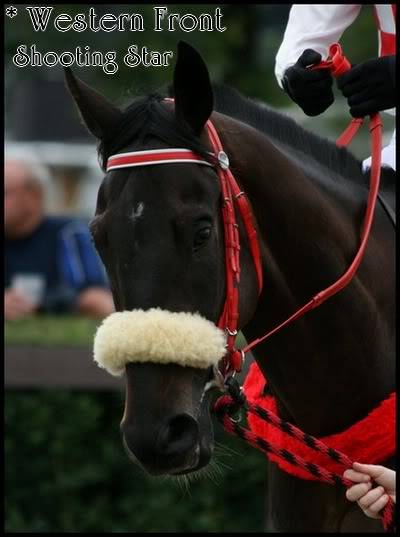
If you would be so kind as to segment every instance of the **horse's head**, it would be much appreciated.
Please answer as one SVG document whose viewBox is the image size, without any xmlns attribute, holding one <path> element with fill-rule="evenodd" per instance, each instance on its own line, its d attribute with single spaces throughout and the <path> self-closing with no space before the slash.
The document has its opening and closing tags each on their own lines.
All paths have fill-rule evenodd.
<svg viewBox="0 0 400 537">
<path fill-rule="evenodd" d="M 107 270 L 117 311 L 103 326 L 98 347 L 108 359 L 112 359 L 114 368 L 107 362 L 106 367 L 112 372 L 126 371 L 126 400 L 121 429 L 125 446 L 150 474 L 175 474 L 193 471 L 207 464 L 212 454 L 213 436 L 210 414 L 210 382 L 214 377 L 216 363 L 224 353 L 225 335 L 216 326 L 224 307 L 225 286 L 224 233 L 221 218 L 221 191 L 216 171 L 213 167 L 196 163 L 169 162 L 165 165 L 150 165 L 112 169 L 107 172 L 99 190 L 96 214 L 90 226 L 94 242 Z M 137 98 L 123 113 L 67 70 L 67 83 L 88 128 L 100 141 L 99 150 L 104 170 L 110 156 L 137 151 L 173 148 L 188 148 L 205 160 L 210 160 L 210 146 L 204 127 L 212 112 L 213 95 L 207 69 L 198 52 L 180 42 L 174 76 L 175 103 L 155 96 Z M 241 279 L 241 290 L 247 290 L 241 298 L 240 317 L 241 325 L 254 312 L 257 293 L 253 269 Z"/>
</svg>

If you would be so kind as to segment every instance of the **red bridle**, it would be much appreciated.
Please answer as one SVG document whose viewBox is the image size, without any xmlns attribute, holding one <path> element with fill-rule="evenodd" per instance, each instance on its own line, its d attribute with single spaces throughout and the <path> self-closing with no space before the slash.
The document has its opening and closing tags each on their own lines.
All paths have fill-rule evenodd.
<svg viewBox="0 0 400 537">
<path fill-rule="evenodd" d="M 223 311 L 217 324 L 218 327 L 225 330 L 227 335 L 227 353 L 221 366 L 221 371 L 225 377 L 230 371 L 240 371 L 244 357 L 244 353 L 235 349 L 234 344 L 238 329 L 239 308 L 240 252 L 239 226 L 237 222 L 235 207 L 236 206 L 242 219 L 253 260 L 257 277 L 259 294 L 261 293 L 263 282 L 261 257 L 250 205 L 246 197 L 229 168 L 229 161 L 215 128 L 209 119 L 206 126 L 210 142 L 213 150 L 211 154 L 214 164 L 203 159 L 189 149 L 174 148 L 137 151 L 113 155 L 108 159 L 106 171 L 141 166 L 180 163 L 192 163 L 215 167 L 219 178 L 222 196 L 222 213 L 225 241 L 226 295 Z"/>
</svg>

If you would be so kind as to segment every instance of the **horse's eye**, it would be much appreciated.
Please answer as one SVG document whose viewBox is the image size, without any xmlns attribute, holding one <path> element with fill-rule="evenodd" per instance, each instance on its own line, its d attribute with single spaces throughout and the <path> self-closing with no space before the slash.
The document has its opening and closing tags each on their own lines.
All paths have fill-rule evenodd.
<svg viewBox="0 0 400 537">
<path fill-rule="evenodd" d="M 203 245 L 210 237 L 211 235 L 211 228 L 209 225 L 208 227 L 204 227 L 198 230 L 195 235 L 194 238 L 194 249 L 196 249 Z"/>
</svg>

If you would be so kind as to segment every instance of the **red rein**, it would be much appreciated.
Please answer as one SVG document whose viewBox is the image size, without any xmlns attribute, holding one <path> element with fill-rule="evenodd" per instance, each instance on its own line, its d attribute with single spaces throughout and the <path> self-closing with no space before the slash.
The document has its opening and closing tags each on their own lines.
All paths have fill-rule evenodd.
<svg viewBox="0 0 400 537">
<path fill-rule="evenodd" d="M 370 119 L 369 129 L 371 133 L 372 147 L 372 160 L 370 186 L 366 212 L 359 249 L 353 261 L 344 274 L 334 283 L 311 298 L 309 302 L 304 305 L 287 319 L 271 330 L 266 334 L 250 343 L 242 351 L 246 353 L 278 331 L 290 323 L 304 315 L 306 312 L 319 306 L 326 300 L 344 288 L 350 282 L 357 270 L 364 254 L 373 219 L 380 180 L 382 135 L 382 122 L 379 114 L 374 114 Z M 333 44 L 330 48 L 330 58 L 312 68 L 331 68 L 333 76 L 339 76 L 351 67 L 350 63 L 343 55 L 339 44 Z M 342 134 L 336 142 L 338 146 L 348 145 L 363 123 L 363 119 L 353 119 L 348 127 Z"/>
</svg>

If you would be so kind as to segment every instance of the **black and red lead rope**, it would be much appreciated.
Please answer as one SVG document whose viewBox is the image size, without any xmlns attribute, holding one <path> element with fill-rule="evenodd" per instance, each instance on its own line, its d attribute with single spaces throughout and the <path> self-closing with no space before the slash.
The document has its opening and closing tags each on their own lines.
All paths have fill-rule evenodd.
<svg viewBox="0 0 400 537">
<path fill-rule="evenodd" d="M 316 452 L 323 454 L 337 463 L 342 464 L 344 470 L 352 467 L 353 461 L 345 454 L 327 445 L 311 435 L 305 433 L 292 424 L 283 420 L 274 413 L 255 404 L 249 403 L 236 380 L 230 377 L 227 383 L 228 395 L 220 396 L 213 407 L 217 417 L 227 431 L 232 434 L 237 435 L 249 444 L 267 454 L 271 453 L 291 464 L 303 469 L 320 481 L 335 485 L 351 486 L 355 484 L 341 475 L 326 469 L 320 465 L 307 461 L 303 458 L 257 435 L 239 424 L 233 417 L 242 409 L 259 417 L 277 428 L 287 435 L 300 441 Z M 389 496 L 389 500 L 382 513 L 382 523 L 385 531 L 392 532 L 396 531 L 393 499 Z"/>
<path fill-rule="evenodd" d="M 298 440 L 315 451 L 325 455 L 337 463 L 342 464 L 344 470 L 352 467 L 353 462 L 349 457 L 335 449 L 328 446 L 316 438 L 302 431 L 290 423 L 283 420 L 272 412 L 257 405 L 249 403 L 238 383 L 232 376 L 228 376 L 225 380 L 226 389 L 229 395 L 223 395 L 215 403 L 214 410 L 217 416 L 227 431 L 240 437 L 248 443 L 267 454 L 271 453 L 293 465 L 301 468 L 320 481 L 335 485 L 352 486 L 353 482 L 336 473 L 332 472 L 317 464 L 312 463 L 289 451 L 272 443 L 240 425 L 233 417 L 240 409 L 254 414 L 276 427 L 284 433 Z M 335 283 L 317 295 L 306 305 L 284 322 L 262 337 L 253 342 L 241 351 L 243 355 L 271 335 L 309 310 L 318 305 L 347 285 L 356 271 L 364 252 L 373 217 L 375 202 L 379 186 L 381 159 L 380 151 L 381 147 L 381 129 L 382 125 L 378 113 L 370 117 L 370 127 L 372 143 L 371 190 L 367 206 L 367 214 L 365 219 L 360 248 L 352 264 L 343 276 Z M 333 76 L 339 76 L 350 68 L 350 64 L 342 53 L 340 45 L 335 44 L 330 47 L 330 58 L 314 67 L 331 69 Z M 382 512 L 381 519 L 386 532 L 395 532 L 395 513 L 393 500 L 389 495 L 389 500 Z M 346 130 L 337 141 L 337 145 L 347 145 L 363 123 L 363 119 L 354 119 Z M 229 347 L 233 359 L 238 354 L 231 341 Z M 236 363 L 231 365 L 233 370 L 240 370 Z"/>
</svg>

